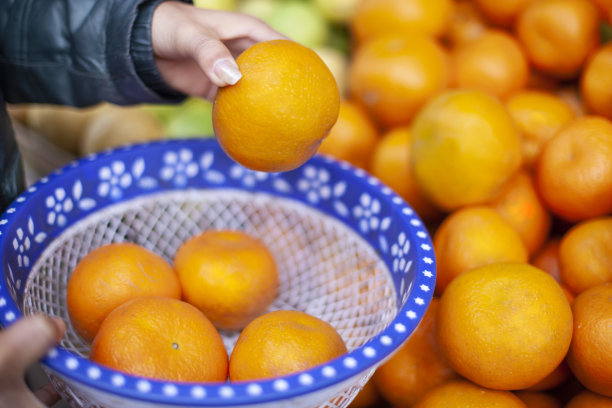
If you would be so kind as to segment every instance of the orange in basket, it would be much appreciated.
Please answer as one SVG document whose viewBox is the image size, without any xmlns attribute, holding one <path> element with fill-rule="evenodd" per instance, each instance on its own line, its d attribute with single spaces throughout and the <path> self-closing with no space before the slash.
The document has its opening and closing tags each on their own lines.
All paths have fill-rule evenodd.
<svg viewBox="0 0 612 408">
<path fill-rule="evenodd" d="M 316 317 L 300 311 L 280 310 L 268 313 L 252 321 L 242 332 L 231 354 L 230 359 L 229 377 L 231 381 L 241 381 L 276 377 L 301 371 L 326 362 L 347 352 L 347 348 L 342 338 L 330 324 Z"/>
<path fill-rule="evenodd" d="M 266 310 L 275 299 L 278 291 L 278 273 L 273 255 L 262 242 L 241 231 L 225 230 L 221 231 L 209 230 L 186 241 L 177 251 L 173 262 L 182 286 L 185 300 L 200 309 L 218 329 L 241 329 Z"/>
<path fill-rule="evenodd" d="M 91 251 L 84 257 L 80 261 L 70 276 L 67 288 L 67 304 L 71 322 L 77 332 L 87 341 L 92 341 L 105 317 L 114 309 L 123 303 L 136 297 L 145 296 L 165 296 L 178 299 L 182 296 L 179 281 L 171 265 L 160 256 L 136 244 L 124 242 L 105 245 Z"/>
<path fill-rule="evenodd" d="M 221 336 L 210 322 L 197 308 L 183 301 L 162 297 L 143 297 L 129 301 L 112 311 L 104 321 L 92 345 L 90 356 L 92 360 L 109 367 L 132 374 L 158 379 L 182 381 L 225 381 L 227 376 L 228 358 Z"/>
</svg>

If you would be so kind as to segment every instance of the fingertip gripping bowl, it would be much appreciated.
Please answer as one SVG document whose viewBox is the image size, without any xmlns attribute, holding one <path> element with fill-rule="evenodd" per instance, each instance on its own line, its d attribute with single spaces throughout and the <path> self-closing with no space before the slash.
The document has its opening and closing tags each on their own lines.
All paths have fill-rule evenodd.
<svg viewBox="0 0 612 408">
<path fill-rule="evenodd" d="M 41 362 L 58 390 L 73 407 L 228 407 L 248 405 L 258 407 L 346 407 L 371 376 L 375 369 L 405 342 L 421 320 L 431 300 L 435 283 L 435 259 L 430 237 L 420 219 L 404 201 L 366 172 L 318 155 L 299 168 L 286 173 L 264 173 L 247 170 L 228 158 L 213 139 L 182 141 L 166 141 L 117 149 L 88 157 L 71 164 L 40 180 L 14 201 L 0 218 L 0 259 L 3 278 L 0 282 L 0 322 L 5 328 L 23 316 L 39 312 L 63 317 L 69 328 L 59 347 L 53 348 Z M 260 238 L 273 251 L 279 267 L 280 281 L 279 295 L 270 309 L 296 309 L 318 316 L 333 325 L 345 340 L 349 353 L 306 371 L 276 379 L 238 383 L 183 383 L 146 379 L 112 370 L 87 360 L 89 349 L 70 325 L 66 304 L 66 285 L 72 269 L 87 252 L 105 243 L 127 241 L 138 243 L 171 261 L 179 244 L 204 229 L 237 228 Z M 229 353 L 240 333 L 222 332 Z"/>
</svg>

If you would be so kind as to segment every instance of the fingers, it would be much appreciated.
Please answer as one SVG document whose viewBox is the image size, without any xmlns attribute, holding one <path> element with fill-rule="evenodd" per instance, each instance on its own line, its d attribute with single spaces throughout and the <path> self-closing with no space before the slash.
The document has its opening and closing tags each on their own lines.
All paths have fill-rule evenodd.
<svg viewBox="0 0 612 408">
<path fill-rule="evenodd" d="M 207 78 L 217 87 L 221 87 L 234 84 L 240 80 L 241 74 L 234 58 L 251 45 L 257 42 L 275 39 L 286 38 L 259 19 L 245 14 L 196 8 L 192 6 L 178 2 L 164 2 L 157 7 L 153 15 L 152 28 L 152 39 L 154 52 L 157 60 L 180 60 L 184 62 L 189 59 L 195 61 Z M 161 71 L 165 80 L 170 81 L 169 74 L 163 67 Z"/>
<path fill-rule="evenodd" d="M 250 39 L 253 43 L 281 39 L 288 39 L 287 37 L 275 30 L 266 23 L 256 17 L 241 13 L 209 10 L 203 10 L 195 16 L 202 24 L 206 24 L 213 27 L 218 34 L 220 39 L 227 40 L 242 38 Z"/>
<path fill-rule="evenodd" d="M 202 70 L 206 75 L 216 86 L 221 87 L 234 84 L 238 82 L 242 76 L 239 70 L 238 66 L 229 50 L 220 40 L 213 38 L 204 33 L 200 33 L 193 41 L 192 56 Z"/>
<path fill-rule="evenodd" d="M 42 358 L 52 346 L 58 342 L 64 334 L 65 330 L 65 324 L 60 318 L 51 318 L 41 315 L 26 317 L 21 319 L 4 331 L 0 333 L 0 366 L 4 371 L 10 367 L 11 372 L 17 375 L 22 375 L 28 367 Z"/>
</svg>

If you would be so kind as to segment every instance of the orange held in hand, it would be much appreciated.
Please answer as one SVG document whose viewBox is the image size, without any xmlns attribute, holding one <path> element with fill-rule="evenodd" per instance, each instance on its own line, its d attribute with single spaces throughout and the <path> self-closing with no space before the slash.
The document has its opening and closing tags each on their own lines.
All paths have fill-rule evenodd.
<svg viewBox="0 0 612 408">
<path fill-rule="evenodd" d="M 184 242 L 175 254 L 174 265 L 183 289 L 184 299 L 200 309 L 218 329 L 241 329 L 267 309 L 276 297 L 278 289 L 278 273 L 274 257 L 262 242 L 241 231 L 223 230 L 209 230 Z"/>
<path fill-rule="evenodd" d="M 336 330 L 328 323 L 314 316 L 299 311 L 281 310 L 263 315 L 252 321 L 241 333 L 231 354 L 230 359 L 229 377 L 231 381 L 242 381 L 276 377 L 301 371 L 326 362 L 347 352 L 346 344 Z"/>
<path fill-rule="evenodd" d="M 503 185 L 520 167 L 522 158 L 520 137 L 510 116 L 502 104 L 494 97 L 484 92 L 471 90 L 453 90 L 444 92 L 425 106 L 415 118 L 413 125 L 413 166 L 415 178 L 424 192 L 436 205 L 445 210 L 450 211 L 466 205 L 483 203 L 493 198 L 500 190 Z"/>
<path fill-rule="evenodd" d="M 566 355 L 572 336 L 572 311 L 565 294 L 559 285 L 550 275 L 526 263 L 497 263 L 474 269 L 464 273 L 451 282 L 441 297 L 438 314 L 437 339 L 441 351 L 449 360 L 450 365 L 460 374 L 483 387 L 502 390 L 513 390 L 525 388 L 536 384 L 556 369 Z"/>
<path fill-rule="evenodd" d="M 108 367 L 136 375 L 165 380 L 201 382 L 221 382 L 226 380 L 228 369 L 228 357 L 221 336 L 210 322 L 197 308 L 183 301 L 162 297 L 141 297 L 127 302 L 112 311 L 104 321 L 92 344 L 90 359 Z"/>
<path fill-rule="evenodd" d="M 311 157 L 336 121 L 338 116 L 340 100 L 339 90 L 333 75 L 325 63 L 314 51 L 295 42 L 287 40 L 272 40 L 255 44 L 242 53 L 236 60 L 243 76 L 238 83 L 219 89 L 214 101 L 213 112 L 213 125 L 216 137 L 224 151 L 237 162 L 251 169 L 262 171 L 287 171 L 298 167 Z"/>
<path fill-rule="evenodd" d="M 131 299 L 142 296 L 164 296 L 180 299 L 181 291 L 178 279 L 171 265 L 160 256 L 136 244 L 126 242 L 105 245 L 91 251 L 79 262 L 69 279 L 67 289 L 67 304 L 70 320 L 75 329 L 85 340 L 89 341 L 93 339 L 104 319 L 114 308 Z"/>
</svg>

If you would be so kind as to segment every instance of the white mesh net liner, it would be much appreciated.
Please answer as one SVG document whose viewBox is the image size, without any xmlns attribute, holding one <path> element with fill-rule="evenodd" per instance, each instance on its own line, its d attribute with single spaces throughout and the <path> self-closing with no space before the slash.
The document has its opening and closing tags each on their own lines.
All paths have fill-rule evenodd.
<svg viewBox="0 0 612 408">
<path fill-rule="evenodd" d="M 389 325 L 397 313 L 396 293 L 390 273 L 373 248 L 355 232 L 340 221 L 297 201 L 263 193 L 216 189 L 166 192 L 125 201 L 98 211 L 75 224 L 54 239 L 32 268 L 24 293 L 24 315 L 40 312 L 62 317 L 69 325 L 61 346 L 85 358 L 89 352 L 89 345 L 81 339 L 70 324 L 66 303 L 66 290 L 69 276 L 80 259 L 93 249 L 108 243 L 127 241 L 136 243 L 155 252 L 170 262 L 179 246 L 187 239 L 208 229 L 238 229 L 260 239 L 275 256 L 279 272 L 279 294 L 269 310 L 288 309 L 300 310 L 323 319 L 335 327 L 350 351 L 362 345 Z M 329 398 L 284 406 L 346 407 L 372 374 L 371 370 Z M 89 401 L 53 374 L 54 381 L 74 406 L 103 407 L 102 401 Z M 227 350 L 230 354 L 240 332 L 221 332 Z"/>
</svg>

